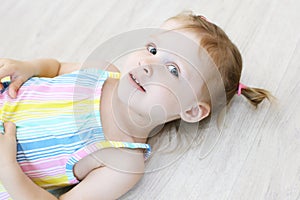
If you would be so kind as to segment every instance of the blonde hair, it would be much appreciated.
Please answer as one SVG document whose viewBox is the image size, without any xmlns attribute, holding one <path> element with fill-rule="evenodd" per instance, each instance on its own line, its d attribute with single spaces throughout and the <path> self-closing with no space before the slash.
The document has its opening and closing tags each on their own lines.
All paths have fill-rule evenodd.
<svg viewBox="0 0 300 200">
<path fill-rule="evenodd" d="M 200 15 L 194 15 L 191 11 L 182 12 L 182 13 L 169 19 L 166 21 L 174 19 L 185 23 L 181 28 L 186 29 L 191 29 L 201 35 L 199 45 L 205 49 L 217 67 L 219 71 L 223 81 L 225 89 L 227 105 L 236 93 L 237 94 L 238 89 L 242 70 L 242 58 L 240 53 L 238 49 L 235 44 L 231 41 L 224 31 L 216 25 L 210 22 L 204 17 Z M 256 107 L 260 103 L 265 99 L 270 100 L 273 96 L 265 89 L 247 87 L 242 90 L 241 94 L 246 97 L 249 102 Z"/>
</svg>

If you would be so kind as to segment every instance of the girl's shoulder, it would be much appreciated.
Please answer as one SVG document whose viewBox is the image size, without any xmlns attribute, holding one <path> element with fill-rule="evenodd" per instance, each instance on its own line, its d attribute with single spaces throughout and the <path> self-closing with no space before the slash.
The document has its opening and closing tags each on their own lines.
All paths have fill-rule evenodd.
<svg viewBox="0 0 300 200">
<path fill-rule="evenodd" d="M 78 180 L 82 180 L 88 174 L 95 169 L 101 167 L 106 167 L 114 169 L 120 171 L 131 173 L 144 173 L 144 154 L 143 150 L 139 149 L 111 148 L 105 148 L 100 150 L 99 150 L 92 153 L 80 160 L 75 164 L 73 169 L 74 175 Z"/>
</svg>

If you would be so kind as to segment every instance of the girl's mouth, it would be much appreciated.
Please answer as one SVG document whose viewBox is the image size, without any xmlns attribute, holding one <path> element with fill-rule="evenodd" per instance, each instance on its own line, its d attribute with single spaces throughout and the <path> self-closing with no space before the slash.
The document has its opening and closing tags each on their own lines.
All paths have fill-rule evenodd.
<svg viewBox="0 0 300 200">
<path fill-rule="evenodd" d="M 135 87 L 139 90 L 143 92 L 146 92 L 146 90 L 141 86 L 139 82 L 135 77 L 133 74 L 129 73 L 129 77 L 130 81 L 134 87 Z"/>
</svg>

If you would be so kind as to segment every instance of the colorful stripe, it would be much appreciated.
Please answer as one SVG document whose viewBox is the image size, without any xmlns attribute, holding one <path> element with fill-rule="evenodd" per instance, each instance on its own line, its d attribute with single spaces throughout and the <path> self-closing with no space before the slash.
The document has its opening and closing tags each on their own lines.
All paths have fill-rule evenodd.
<svg viewBox="0 0 300 200">
<path fill-rule="evenodd" d="M 145 159 L 149 156 L 151 149 L 148 144 L 106 141 L 102 129 L 99 108 L 102 85 L 107 78 L 120 78 L 120 74 L 115 72 L 109 72 L 96 69 L 85 69 L 53 78 L 32 78 L 25 82 L 19 91 L 16 99 L 11 99 L 7 93 L 7 88 L 0 97 L 0 121 L 13 121 L 17 127 L 17 159 L 23 171 L 37 184 L 45 188 L 55 188 L 78 183 L 78 180 L 74 177 L 73 170 L 74 164 L 87 155 L 102 148 L 112 147 L 119 148 L 138 148 L 145 149 Z M 9 197 L 0 183 L 0 199 L 8 199 Z"/>
</svg>

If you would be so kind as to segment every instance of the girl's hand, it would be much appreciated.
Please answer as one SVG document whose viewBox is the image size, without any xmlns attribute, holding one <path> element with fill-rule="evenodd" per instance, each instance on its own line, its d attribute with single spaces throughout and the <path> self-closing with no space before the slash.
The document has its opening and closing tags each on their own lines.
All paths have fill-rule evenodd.
<svg viewBox="0 0 300 200">
<path fill-rule="evenodd" d="M 5 122 L 4 124 L 4 128 L 5 132 L 1 132 L 0 135 L 0 168 L 4 168 L 12 164 L 14 164 L 17 162 L 16 159 L 17 146 L 16 137 L 16 127 L 14 123 L 10 122 Z M 2 170 L 0 170 L 0 171 L 4 171 Z"/>
<path fill-rule="evenodd" d="M 11 80 L 11 82 L 9 86 L 8 93 L 11 98 L 16 98 L 18 90 L 23 83 L 36 74 L 35 69 L 30 62 L 20 61 L 9 59 L 0 59 L 0 80 L 5 77 L 10 76 Z M 0 90 L 3 89 L 3 85 L 0 81 Z"/>
</svg>

